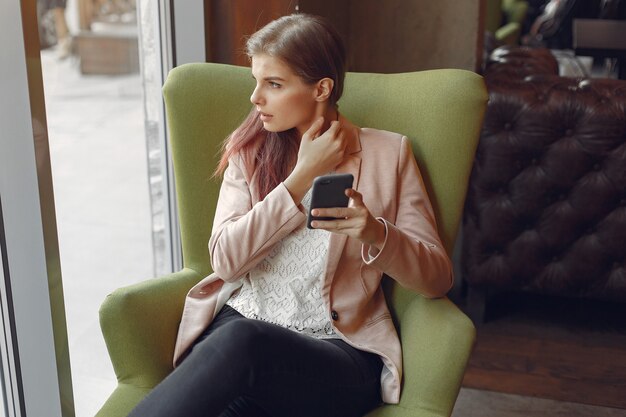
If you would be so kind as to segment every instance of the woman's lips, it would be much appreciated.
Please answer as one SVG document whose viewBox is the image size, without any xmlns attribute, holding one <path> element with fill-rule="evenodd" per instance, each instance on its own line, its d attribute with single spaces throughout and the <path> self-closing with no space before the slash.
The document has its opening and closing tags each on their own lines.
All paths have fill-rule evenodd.
<svg viewBox="0 0 626 417">
<path fill-rule="evenodd" d="M 265 113 L 260 112 L 260 117 L 261 121 L 266 122 L 270 120 L 273 116 Z"/>
</svg>

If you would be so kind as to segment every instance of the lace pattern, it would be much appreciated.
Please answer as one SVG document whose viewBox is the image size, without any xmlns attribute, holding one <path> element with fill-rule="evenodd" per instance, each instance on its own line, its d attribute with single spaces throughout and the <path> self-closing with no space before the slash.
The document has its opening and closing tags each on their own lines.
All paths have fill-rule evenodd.
<svg viewBox="0 0 626 417">
<path fill-rule="evenodd" d="M 261 320 L 279 325 L 286 328 L 318 338 L 338 337 L 332 327 L 321 292 L 328 252 L 330 234 L 322 230 L 307 229 L 305 221 L 296 230 L 275 245 L 266 258 L 262 261 L 244 277 L 242 288 L 226 303 L 246 317 Z M 311 190 L 303 198 L 302 204 L 307 210 L 310 204 Z"/>
</svg>

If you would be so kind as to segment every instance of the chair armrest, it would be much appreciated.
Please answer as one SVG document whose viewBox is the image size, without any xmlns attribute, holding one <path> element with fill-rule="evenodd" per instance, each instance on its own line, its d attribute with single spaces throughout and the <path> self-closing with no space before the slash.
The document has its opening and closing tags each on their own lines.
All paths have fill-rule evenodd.
<svg viewBox="0 0 626 417">
<path fill-rule="evenodd" d="M 400 403 L 396 405 L 386 405 L 372 412 L 368 417 L 382 417 L 386 416 L 401 417 L 447 417 L 451 415 L 461 384 L 464 373 L 475 339 L 475 329 L 473 323 L 448 298 L 436 299 L 428 299 L 417 295 L 399 317 L 399 331 L 403 352 L 403 385 Z"/>
<path fill-rule="evenodd" d="M 155 279 L 150 280 L 116 290 L 106 298 L 100 309 L 100 324 L 110 357 L 119 383 L 140 388 L 151 388 L 160 382 L 172 369 L 172 360 L 175 342 L 185 297 L 189 289 L 202 278 L 197 272 L 187 268 L 178 272 Z"/>
<path fill-rule="evenodd" d="M 428 299 L 418 296 L 411 303 L 400 319 L 400 335 L 403 348 L 404 374 L 404 389 L 399 403 L 403 407 L 421 410 L 438 411 L 441 416 L 449 416 L 452 412 L 475 339 L 475 327 L 469 318 L 463 313 L 447 298 L 437 299 Z"/>
</svg>

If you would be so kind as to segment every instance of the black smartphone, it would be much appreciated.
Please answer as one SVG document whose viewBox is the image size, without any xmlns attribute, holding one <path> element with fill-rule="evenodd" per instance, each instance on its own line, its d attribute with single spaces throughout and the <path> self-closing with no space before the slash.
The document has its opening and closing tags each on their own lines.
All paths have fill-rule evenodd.
<svg viewBox="0 0 626 417">
<path fill-rule="evenodd" d="M 317 177 L 313 182 L 311 202 L 308 214 L 307 226 L 310 230 L 312 220 L 331 220 L 334 218 L 328 217 L 316 217 L 311 215 L 311 210 L 315 208 L 325 208 L 348 207 L 349 197 L 345 195 L 345 190 L 353 187 L 353 174 L 331 174 Z"/>
</svg>

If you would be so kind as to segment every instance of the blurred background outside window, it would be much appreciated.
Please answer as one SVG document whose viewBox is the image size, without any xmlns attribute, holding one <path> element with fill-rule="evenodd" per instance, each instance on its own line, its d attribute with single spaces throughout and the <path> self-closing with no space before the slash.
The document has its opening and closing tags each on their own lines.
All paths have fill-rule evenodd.
<svg viewBox="0 0 626 417">
<path fill-rule="evenodd" d="M 167 252 L 165 226 L 161 137 L 159 126 L 161 103 L 161 66 L 158 24 L 158 2 L 143 0 L 37 0 L 41 54 L 61 263 L 65 297 L 72 375 L 77 416 L 93 416 L 116 386 L 116 380 L 98 324 L 98 308 L 108 294 L 118 288 L 170 272 L 172 267 Z"/>
</svg>

